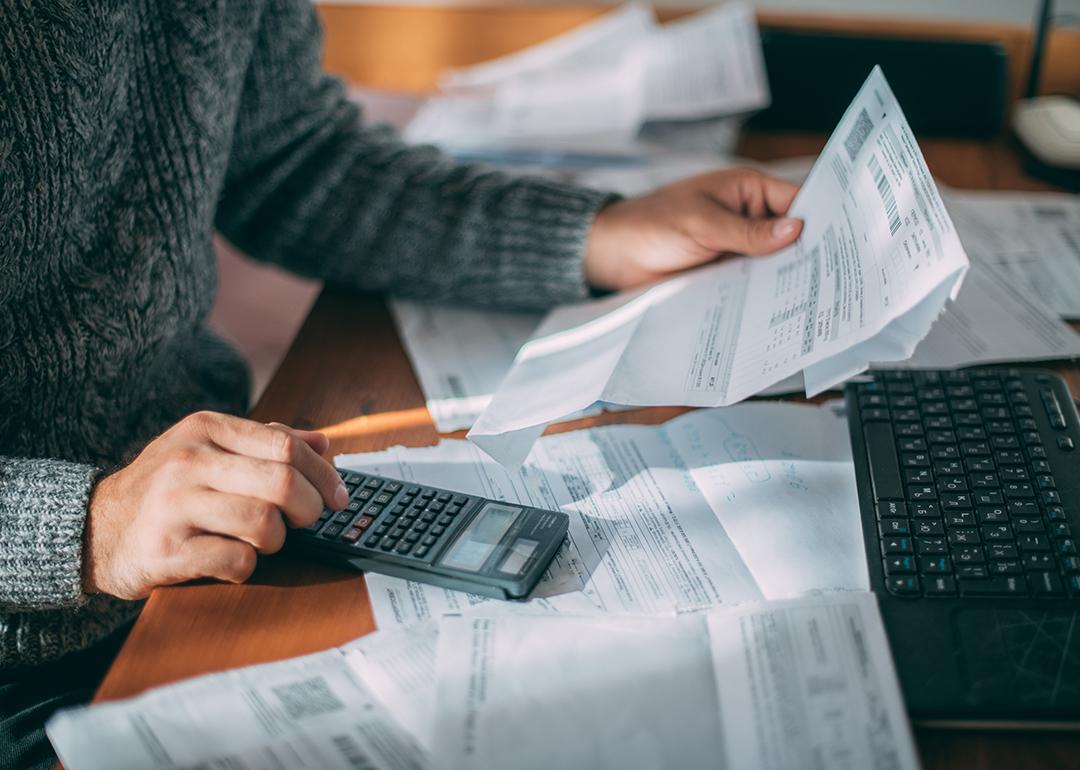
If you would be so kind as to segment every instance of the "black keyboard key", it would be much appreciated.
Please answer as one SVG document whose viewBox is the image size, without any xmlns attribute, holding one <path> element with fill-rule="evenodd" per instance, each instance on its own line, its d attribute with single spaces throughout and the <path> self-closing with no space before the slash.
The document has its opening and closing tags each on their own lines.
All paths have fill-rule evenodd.
<svg viewBox="0 0 1080 770">
<path fill-rule="evenodd" d="M 918 485 L 929 484 L 933 482 L 933 474 L 929 468 L 923 468 L 921 469 L 906 469 L 904 472 L 904 479 L 907 484 L 912 485 Z"/>
<path fill-rule="evenodd" d="M 1052 490 L 1056 489 L 1056 482 L 1053 476 L 1044 474 L 1040 474 L 1035 477 L 1035 485 L 1041 490 Z"/>
<path fill-rule="evenodd" d="M 919 555 L 938 555 L 948 553 L 948 545 L 944 537 L 920 537 L 915 540 Z"/>
<path fill-rule="evenodd" d="M 999 524 L 997 525 L 988 525 L 981 528 L 982 538 L 988 542 L 1002 542 L 1011 541 L 1015 538 L 1012 529 L 1008 524 Z"/>
<path fill-rule="evenodd" d="M 929 431 L 951 430 L 953 427 L 953 421 L 948 415 L 937 415 L 928 417 L 924 421 L 924 427 Z M 927 440 L 934 441 L 928 432 Z M 954 440 L 947 443 L 954 443 L 955 439 Z"/>
<path fill-rule="evenodd" d="M 933 463 L 933 473 L 939 476 L 953 476 L 963 474 L 965 470 L 962 462 L 958 460 L 953 460 L 949 461 L 937 461 Z"/>
<path fill-rule="evenodd" d="M 1012 500 L 1005 506 L 1011 516 L 1035 516 L 1039 515 L 1039 510 L 1038 506 L 1034 501 L 1028 500 Z"/>
<path fill-rule="evenodd" d="M 980 543 L 980 536 L 978 530 L 974 529 L 961 528 L 949 530 L 948 539 L 951 544 L 957 546 L 972 545 L 976 545 Z"/>
<path fill-rule="evenodd" d="M 909 574 L 915 574 L 916 568 L 914 557 L 910 555 L 898 555 L 888 557 L 883 560 L 885 575 Z"/>
<path fill-rule="evenodd" d="M 1065 510 L 1062 506 L 1046 506 L 1045 513 L 1046 517 L 1051 521 L 1067 521 Z"/>
<path fill-rule="evenodd" d="M 1024 573 L 1023 566 L 1019 560 L 992 560 L 989 565 L 989 570 L 991 575 L 1002 575 L 1007 574 L 1012 575 Z"/>
<path fill-rule="evenodd" d="M 1045 532 L 1045 528 L 1043 522 L 1040 518 L 1022 517 L 1016 517 L 1011 521 L 1017 533 L 1041 533 Z"/>
<path fill-rule="evenodd" d="M 982 548 L 978 546 L 965 545 L 967 546 L 952 546 L 951 553 L 954 563 L 958 564 L 981 564 L 985 562 L 985 556 Z"/>
<path fill-rule="evenodd" d="M 994 454 L 995 459 L 1000 466 L 1025 465 L 1025 459 L 1022 452 L 1013 450 L 1008 451 L 999 451 Z"/>
<path fill-rule="evenodd" d="M 1049 527 L 1050 536 L 1056 539 L 1063 538 L 1067 538 L 1071 537 L 1071 529 L 1068 523 L 1064 521 L 1057 521 L 1051 523 Z"/>
<path fill-rule="evenodd" d="M 875 498 L 879 500 L 903 499 L 903 491 L 895 440 L 891 427 L 888 423 L 874 423 L 864 426 L 864 438 L 866 442 L 872 484 Z"/>
<path fill-rule="evenodd" d="M 1062 557 L 1059 561 L 1062 570 L 1068 573 L 1073 573 L 1080 572 L 1080 558 L 1073 556 L 1068 556 L 1066 557 Z"/>
<path fill-rule="evenodd" d="M 915 501 L 919 501 L 936 500 L 938 497 L 938 493 L 934 486 L 913 486 L 908 488 L 908 499 Z"/>
<path fill-rule="evenodd" d="M 995 576 L 985 580 L 960 581 L 959 588 L 961 597 L 972 596 L 1027 596 L 1027 587 L 1026 582 L 1022 576 L 1010 576 Z"/>
<path fill-rule="evenodd" d="M 951 574 L 952 569 L 951 560 L 946 556 L 919 556 L 919 570 L 920 574 Z"/>
<path fill-rule="evenodd" d="M 870 407 L 861 410 L 861 416 L 864 423 L 876 421 L 887 422 L 890 420 L 890 412 L 887 408 Z"/>
<path fill-rule="evenodd" d="M 1000 485 L 998 474 L 992 473 L 981 473 L 971 474 L 969 479 L 973 488 L 977 490 L 988 490 L 997 489 Z"/>
<path fill-rule="evenodd" d="M 965 442 L 961 444 L 961 453 L 966 457 L 987 457 L 991 454 L 989 446 L 986 442 Z"/>
<path fill-rule="evenodd" d="M 1030 483 L 1011 482 L 1003 485 L 1002 489 L 1007 499 L 1033 499 L 1035 495 L 1033 487 Z"/>
<path fill-rule="evenodd" d="M 1016 545 L 1012 543 L 990 543 L 987 547 L 987 554 L 991 560 L 1015 559 L 1019 558 L 1019 552 Z"/>
<path fill-rule="evenodd" d="M 950 492 L 967 491 L 969 488 L 966 478 L 962 476 L 951 476 L 939 479 L 938 484 L 938 489 L 942 492 Z"/>
<path fill-rule="evenodd" d="M 1004 504 L 1004 499 L 1002 494 L 997 491 L 989 491 L 981 490 L 974 493 L 973 497 L 974 501 L 977 506 L 1000 506 Z"/>
<path fill-rule="evenodd" d="M 881 538 L 881 549 L 883 555 L 902 554 L 911 553 L 913 549 L 912 541 L 910 537 L 896 537 L 892 538 Z"/>
<path fill-rule="evenodd" d="M 1018 544 L 1022 551 L 1026 553 L 1031 552 L 1045 552 L 1050 550 L 1050 545 L 1049 540 L 1045 534 L 1022 534 L 1017 537 Z"/>
<path fill-rule="evenodd" d="M 948 444 L 950 445 L 934 445 L 930 452 L 932 460 L 937 461 L 950 461 L 960 458 L 960 452 L 956 445 Z"/>
<path fill-rule="evenodd" d="M 906 438 L 899 441 L 899 448 L 901 452 L 924 452 L 928 450 L 928 446 L 924 438 Z"/>
<path fill-rule="evenodd" d="M 1070 539 L 1057 539 L 1055 549 L 1058 554 L 1064 556 L 1071 556 L 1077 554 L 1077 548 L 1074 540 Z"/>
<path fill-rule="evenodd" d="M 984 579 L 989 577 L 989 568 L 981 564 L 976 565 L 961 565 L 957 567 L 956 574 L 958 578 L 962 580 L 973 579 Z"/>
<path fill-rule="evenodd" d="M 891 593 L 902 596 L 907 596 L 918 595 L 920 591 L 919 579 L 914 576 L 893 576 L 886 578 L 886 588 Z"/>
<path fill-rule="evenodd" d="M 916 519 L 912 526 L 912 530 L 916 536 L 940 536 L 945 534 L 945 530 L 943 522 L 939 520 L 924 519 Z"/>
<path fill-rule="evenodd" d="M 1004 507 L 1000 506 L 980 506 L 976 508 L 976 517 L 979 524 L 996 524 L 1008 522 L 1009 518 Z"/>
<path fill-rule="evenodd" d="M 963 511 L 961 512 L 955 512 L 947 514 L 944 518 L 945 523 L 948 528 L 969 527 L 976 527 L 976 522 L 975 515 L 969 511 Z"/>
<path fill-rule="evenodd" d="M 1029 480 L 1029 475 L 1027 469 L 1023 467 L 1011 466 L 1002 468 L 1000 472 L 1000 479 L 1004 482 L 1025 482 Z"/>
<path fill-rule="evenodd" d="M 994 461 L 988 458 L 969 458 L 964 461 L 964 465 L 969 472 L 976 473 L 981 472 L 992 471 L 996 468 Z"/>
<path fill-rule="evenodd" d="M 1028 580 L 1033 596 L 1039 597 L 1043 596 L 1050 597 L 1062 596 L 1064 592 L 1061 579 L 1058 575 L 1051 572 L 1033 572 L 1028 574 Z"/>
<path fill-rule="evenodd" d="M 972 494 L 965 492 L 963 493 L 945 493 L 941 495 L 941 504 L 944 511 L 966 510 L 973 509 Z M 982 495 L 977 495 L 976 498 L 980 497 Z"/>
<path fill-rule="evenodd" d="M 932 575 L 923 579 L 923 586 L 926 596 L 930 597 L 953 596 L 956 592 L 956 586 L 954 578 L 948 575 Z"/>
<path fill-rule="evenodd" d="M 910 504 L 909 508 L 913 517 L 918 518 L 939 518 L 941 514 L 939 506 L 937 502 L 927 501 L 918 501 Z"/>
<path fill-rule="evenodd" d="M 1065 580 L 1066 588 L 1070 596 L 1077 597 L 1075 596 L 1080 596 L 1080 575 L 1074 575 L 1066 576 Z"/>
</svg>

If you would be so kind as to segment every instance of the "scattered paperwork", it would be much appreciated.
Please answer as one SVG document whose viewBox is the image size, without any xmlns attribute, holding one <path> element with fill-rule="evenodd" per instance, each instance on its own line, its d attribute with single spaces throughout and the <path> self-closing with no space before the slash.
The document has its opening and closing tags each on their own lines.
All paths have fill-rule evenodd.
<svg viewBox="0 0 1080 770">
<path fill-rule="evenodd" d="M 568 540 L 529 603 L 510 603 L 374 573 L 365 577 L 376 622 L 380 629 L 399 628 L 457 612 L 522 612 L 539 602 L 548 611 L 627 613 L 686 611 L 763 598 L 783 598 L 832 589 L 865 590 L 869 587 L 846 421 L 829 407 L 761 402 L 720 410 L 698 410 L 659 426 L 617 425 L 544 437 L 526 465 L 513 471 L 497 464 L 466 441 L 444 441 L 435 446 L 336 457 L 338 466 L 566 512 L 571 518 Z"/>
<path fill-rule="evenodd" d="M 974 263 L 984 262 L 997 266 L 1013 285 L 1025 288 L 1049 310 L 1069 319 L 1080 320 L 1080 196 L 1057 193 L 1016 193 L 961 191 L 945 191 L 945 201 Z"/>
<path fill-rule="evenodd" d="M 593 618 L 450 617 L 441 622 L 437 655 L 438 713 L 433 752 L 447 768 L 550 768 L 557 753 L 559 767 L 616 769 L 753 768 L 918 768 L 918 763 L 874 597 L 865 592 L 744 606 L 706 616 Z"/>
<path fill-rule="evenodd" d="M 735 403 L 801 371 L 808 395 L 818 393 L 867 368 L 870 362 L 907 360 L 949 298 L 956 295 L 969 262 L 902 112 L 879 68 L 875 68 L 844 116 L 792 205 L 791 214 L 806 221 L 797 244 L 768 257 L 735 259 L 709 265 L 643 289 L 553 310 L 518 354 L 509 373 L 468 437 L 501 463 L 520 465 L 547 424 L 598 401 L 627 405 L 721 406 Z"/>
<path fill-rule="evenodd" d="M 341 650 L 331 650 L 300 658 L 209 675 L 151 691 L 134 698 L 81 709 L 62 710 L 47 723 L 47 734 L 67 770 L 177 770 L 201 767 L 219 767 L 234 770 L 261 770 L 268 768 L 327 770 L 354 770 L 358 767 L 376 767 L 388 770 L 416 770 L 427 765 L 423 750 L 351 671 Z"/>
<path fill-rule="evenodd" d="M 635 152 L 634 141 L 646 120 L 692 119 L 739 113 L 765 106 L 769 99 L 758 30 L 751 6 L 738 0 L 664 26 L 657 25 L 649 6 L 633 2 L 559 37 L 505 57 L 445 74 L 441 82 L 443 92 L 425 103 L 404 132 L 409 141 L 437 143 L 453 151 L 483 148 L 485 152 L 541 147 L 593 151 L 602 155 Z"/>
<path fill-rule="evenodd" d="M 298 658 L 200 677 L 156 689 L 132 699 L 61 711 L 46 726 L 49 737 L 68 770 L 170 768 L 310 768 L 314 770 L 500 768 L 585 768 L 803 768 L 811 756 L 820 767 L 912 769 L 918 767 L 875 599 L 867 592 L 847 592 L 788 601 L 745 605 L 708 614 L 608 616 L 498 615 L 451 616 L 400 632 L 377 631 L 337 649 Z"/>
</svg>

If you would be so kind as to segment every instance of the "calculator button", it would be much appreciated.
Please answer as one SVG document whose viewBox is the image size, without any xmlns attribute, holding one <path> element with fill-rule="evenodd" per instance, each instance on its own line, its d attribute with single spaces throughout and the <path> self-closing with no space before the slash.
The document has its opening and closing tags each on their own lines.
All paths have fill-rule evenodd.
<svg viewBox="0 0 1080 770">
<path fill-rule="evenodd" d="M 421 542 L 423 546 L 429 546 L 433 545 L 437 542 L 438 538 L 432 535 L 428 535 L 423 538 Z"/>
<path fill-rule="evenodd" d="M 346 507 L 346 510 L 355 513 L 359 512 L 363 506 L 363 502 L 359 500 L 351 500 Z"/>
<path fill-rule="evenodd" d="M 349 523 L 355 515 L 354 513 L 347 511 L 343 511 L 335 516 L 333 520 L 334 523 L 337 524 L 345 525 Z"/>
<path fill-rule="evenodd" d="M 453 497 L 452 502 L 456 505 L 464 505 L 468 500 L 467 496 L 458 495 Z"/>
<path fill-rule="evenodd" d="M 356 527 L 352 527 L 344 532 L 341 536 L 341 539 L 346 542 L 354 543 L 359 539 L 363 532 L 363 530 Z"/>
<path fill-rule="evenodd" d="M 370 499 L 374 494 L 372 490 L 364 488 L 362 489 L 354 495 L 355 499 L 362 501 L 366 501 Z"/>
<path fill-rule="evenodd" d="M 429 500 L 435 497 L 435 491 L 433 490 L 427 489 L 422 491 L 420 496 L 425 499 Z"/>
<path fill-rule="evenodd" d="M 373 490 L 377 489 L 381 486 L 381 482 L 377 479 L 372 478 L 367 481 L 365 485 L 368 488 Z"/>
<path fill-rule="evenodd" d="M 407 495 L 402 496 L 399 502 L 399 506 L 408 506 L 412 504 L 414 500 L 414 497 L 406 494 Z"/>
<path fill-rule="evenodd" d="M 381 545 L 379 546 L 381 550 L 385 551 L 389 551 L 393 549 L 397 543 L 396 539 L 388 537 L 382 541 Z"/>
<path fill-rule="evenodd" d="M 444 515 L 438 519 L 438 524 L 442 526 L 446 527 L 450 526 L 453 522 L 453 517 L 446 515 Z"/>
<path fill-rule="evenodd" d="M 438 495 L 437 501 L 445 504 L 451 500 L 452 495 L 448 493 L 443 493 Z"/>
<path fill-rule="evenodd" d="M 420 521 L 427 523 L 433 523 L 437 517 L 436 513 L 426 512 L 420 516 Z"/>
<path fill-rule="evenodd" d="M 363 483 L 364 477 L 360 474 L 353 472 L 342 471 L 338 470 L 344 482 L 358 485 Z"/>
<path fill-rule="evenodd" d="M 373 549 L 379 546 L 381 541 L 381 537 L 374 535 L 370 535 L 364 542 L 365 547 Z"/>
<path fill-rule="evenodd" d="M 334 538 L 338 536 L 341 532 L 343 528 L 340 524 L 330 524 L 321 534 L 325 537 L 330 538 Z"/>
<path fill-rule="evenodd" d="M 393 496 L 385 492 L 382 492 L 373 498 L 373 502 L 381 505 L 385 505 L 391 501 Z"/>
<path fill-rule="evenodd" d="M 414 531 L 406 534 L 404 538 L 404 542 L 412 544 L 418 542 L 420 538 L 420 533 Z"/>
<path fill-rule="evenodd" d="M 399 482 L 389 482 L 384 487 L 385 491 L 391 493 L 395 493 L 401 490 L 402 486 Z"/>
<path fill-rule="evenodd" d="M 434 512 L 440 512 L 444 509 L 444 504 L 438 501 L 430 503 L 427 507 L 427 509 Z"/>
<path fill-rule="evenodd" d="M 402 554 L 406 554 L 412 549 L 413 545 L 412 543 L 407 541 L 403 541 L 398 544 L 394 549 L 397 553 Z"/>
<path fill-rule="evenodd" d="M 416 486 L 409 486 L 406 490 L 406 494 L 414 496 L 420 493 L 421 491 L 420 487 Z"/>
<path fill-rule="evenodd" d="M 423 521 L 419 521 L 413 525 L 412 530 L 418 532 L 423 532 L 427 530 L 429 526 L 429 523 Z"/>
<path fill-rule="evenodd" d="M 431 533 L 436 536 L 442 535 L 447 529 L 443 526 L 435 526 L 431 528 Z"/>
<path fill-rule="evenodd" d="M 358 528 L 362 530 L 366 529 L 371 526 L 374 520 L 368 516 L 360 516 L 354 523 L 354 527 Z"/>
<path fill-rule="evenodd" d="M 374 517 L 379 515 L 383 510 L 383 506 L 373 503 L 364 508 L 363 513 L 370 516 Z"/>
<path fill-rule="evenodd" d="M 420 546 L 415 549 L 414 555 L 419 558 L 425 558 L 429 552 L 429 547 L 425 546 Z"/>
</svg>

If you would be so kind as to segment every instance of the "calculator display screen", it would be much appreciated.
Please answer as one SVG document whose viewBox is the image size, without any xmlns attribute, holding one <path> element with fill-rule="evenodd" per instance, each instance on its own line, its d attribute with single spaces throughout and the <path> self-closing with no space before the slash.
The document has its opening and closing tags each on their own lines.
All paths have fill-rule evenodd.
<svg viewBox="0 0 1080 770">
<path fill-rule="evenodd" d="M 441 562 L 445 566 L 465 571 L 476 572 L 482 567 L 522 511 L 519 507 L 488 503 L 463 531 Z"/>
</svg>

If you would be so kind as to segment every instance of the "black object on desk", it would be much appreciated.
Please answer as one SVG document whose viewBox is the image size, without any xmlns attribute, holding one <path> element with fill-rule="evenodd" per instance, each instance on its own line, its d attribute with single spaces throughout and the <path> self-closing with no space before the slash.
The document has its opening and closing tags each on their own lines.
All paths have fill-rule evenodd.
<svg viewBox="0 0 1080 770">
<path fill-rule="evenodd" d="M 351 568 L 380 573 L 502 599 L 525 599 L 538 583 L 567 536 L 569 518 L 565 513 L 538 509 L 367 474 L 338 470 L 350 494 L 350 503 L 340 512 L 324 510 L 318 521 L 306 529 L 290 531 L 287 543 L 289 549 L 311 558 Z"/>
<path fill-rule="evenodd" d="M 771 105 L 748 122 L 751 128 L 831 132 L 869 71 L 876 65 L 881 65 L 913 130 L 920 135 L 988 138 L 1000 133 L 1006 113 L 1007 75 L 1007 51 L 999 44 L 991 42 L 967 42 L 860 36 L 763 28 L 762 43 L 771 94 Z"/>
<path fill-rule="evenodd" d="M 1080 725 L 1080 553 L 1080 419 L 1065 381 L 1044 370 L 1004 369 L 877 372 L 845 389 L 871 587 L 877 594 L 908 709 L 915 720 L 931 724 Z"/>
</svg>

